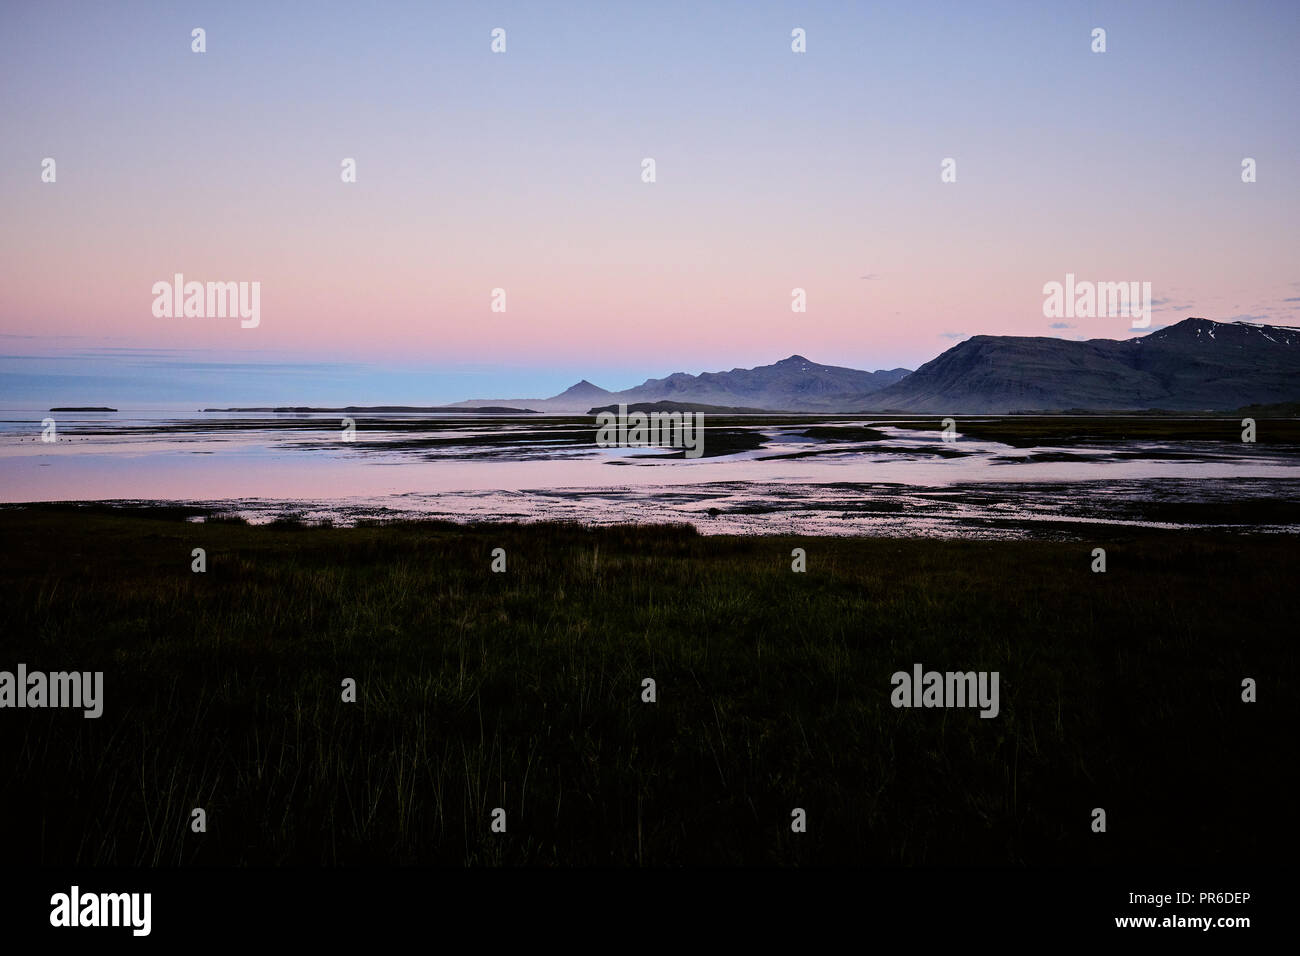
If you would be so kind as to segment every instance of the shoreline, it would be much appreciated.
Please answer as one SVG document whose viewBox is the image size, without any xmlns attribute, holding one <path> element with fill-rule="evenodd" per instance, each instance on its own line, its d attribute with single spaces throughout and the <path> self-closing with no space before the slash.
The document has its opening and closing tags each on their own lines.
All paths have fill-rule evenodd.
<svg viewBox="0 0 1300 956">
<path fill-rule="evenodd" d="M 1175 533 L 1300 534 L 1300 478 L 1214 480 L 1190 479 L 1053 482 L 981 482 L 923 485 L 881 482 L 777 483 L 746 481 L 630 486 L 485 490 L 329 498 L 72 499 L 57 501 L 0 502 L 0 510 L 52 510 L 184 517 L 195 524 L 213 520 L 261 525 L 276 521 L 344 528 L 367 524 L 437 522 L 460 525 L 568 523 L 590 528 L 689 525 L 706 536 L 767 537 L 773 536 L 1038 540 L 1083 540 L 1100 535 L 1148 530 Z"/>
</svg>

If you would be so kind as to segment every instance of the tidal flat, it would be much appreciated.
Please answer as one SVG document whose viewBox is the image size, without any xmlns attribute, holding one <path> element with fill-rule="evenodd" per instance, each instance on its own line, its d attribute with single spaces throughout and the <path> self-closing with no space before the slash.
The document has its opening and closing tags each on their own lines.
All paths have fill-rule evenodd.
<svg viewBox="0 0 1300 956">
<path fill-rule="evenodd" d="M 1097 526 L 1235 530 L 1266 533 L 1300 532 L 1300 420 L 1259 418 L 1249 442 L 1236 416 L 959 416 L 952 419 L 887 416 L 706 416 L 702 456 L 693 460 L 674 448 L 598 447 L 592 417 L 376 414 L 346 418 L 324 413 L 82 413 L 57 417 L 58 441 L 42 442 L 39 417 L 10 410 L 0 419 L 0 502 L 111 502 L 123 508 L 185 503 L 197 516 L 220 512 L 258 523 L 287 518 L 344 525 L 367 521 L 431 518 L 461 522 L 573 520 L 587 525 L 688 523 L 704 534 L 790 534 L 958 537 L 1087 537 Z"/>
</svg>

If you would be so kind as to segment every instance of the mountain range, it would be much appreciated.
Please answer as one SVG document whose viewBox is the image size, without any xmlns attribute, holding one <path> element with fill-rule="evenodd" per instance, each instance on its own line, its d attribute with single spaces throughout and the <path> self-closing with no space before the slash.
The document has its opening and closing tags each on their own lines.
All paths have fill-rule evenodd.
<svg viewBox="0 0 1300 956">
<path fill-rule="evenodd" d="M 619 391 L 610 391 L 583 380 L 549 399 L 472 400 L 458 404 L 471 409 L 484 405 L 504 405 L 546 412 L 585 412 L 597 405 L 670 402 L 787 411 L 834 412 L 857 406 L 863 397 L 902 380 L 910 371 L 900 368 L 870 372 L 815 363 L 797 354 L 772 364 L 751 369 L 735 368 L 728 372 L 706 372 L 695 376 L 679 371 L 661 379 L 648 379 L 639 386 Z"/>
<path fill-rule="evenodd" d="M 1189 318 L 1174 325 L 1132 339 L 1071 341 L 1058 338 L 976 335 L 956 345 L 914 371 L 900 368 L 870 372 L 816 363 L 797 354 L 768 366 L 694 375 L 680 372 L 621 391 L 609 391 L 584 380 L 548 399 L 472 400 L 457 407 L 508 406 L 544 412 L 587 412 L 596 406 L 666 402 L 800 412 L 848 412 L 1005 413 L 1033 411 L 1162 409 L 1172 411 L 1229 410 L 1252 404 L 1267 405 L 1300 399 L 1300 328 Z"/>
</svg>

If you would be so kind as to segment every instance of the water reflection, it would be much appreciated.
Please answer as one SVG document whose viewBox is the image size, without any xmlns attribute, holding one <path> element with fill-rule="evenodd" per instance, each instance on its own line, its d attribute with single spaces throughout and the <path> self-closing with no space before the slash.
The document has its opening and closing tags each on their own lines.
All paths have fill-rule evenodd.
<svg viewBox="0 0 1300 956">
<path fill-rule="evenodd" d="M 886 534 L 977 537 L 1084 534 L 1092 524 L 1294 530 L 1300 459 L 1295 446 L 1150 439 L 1021 447 L 965 436 L 947 444 L 937 431 L 912 424 L 846 416 L 810 426 L 805 420 L 728 420 L 706 430 L 704 458 L 667 457 L 667 449 L 597 449 L 594 425 L 583 419 L 354 414 L 355 440 L 343 441 L 342 414 L 61 413 L 0 411 L 0 501 L 222 501 L 227 509 L 261 521 L 289 511 L 346 524 L 361 517 L 432 516 L 455 519 L 568 519 L 598 524 L 632 521 L 688 521 L 708 533 Z M 40 421 L 56 418 L 59 441 L 42 443 Z"/>
</svg>

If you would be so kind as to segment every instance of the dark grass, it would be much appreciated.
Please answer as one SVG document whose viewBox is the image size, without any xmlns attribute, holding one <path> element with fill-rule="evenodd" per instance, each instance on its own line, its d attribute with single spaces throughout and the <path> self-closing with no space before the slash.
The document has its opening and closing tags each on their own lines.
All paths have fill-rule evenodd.
<svg viewBox="0 0 1300 956">
<path fill-rule="evenodd" d="M 861 442 L 882 440 L 888 437 L 885 433 L 873 428 L 857 425 L 847 425 L 833 426 L 816 426 L 807 428 L 802 432 L 803 436 L 830 442 Z"/>
<path fill-rule="evenodd" d="M 720 426 L 706 428 L 697 440 L 701 443 L 695 448 L 699 453 L 696 457 L 706 458 L 723 456 L 760 449 L 767 443 L 763 434 L 755 430 Z M 687 451 L 683 448 L 676 451 L 652 449 L 643 454 L 630 455 L 629 458 L 684 459 Z M 665 445 L 659 447 L 665 449 L 669 447 L 665 438 Z"/>
<path fill-rule="evenodd" d="M 960 436 L 1000 442 L 1014 447 L 1063 446 L 1092 443 L 1108 444 L 1128 441 L 1167 442 L 1200 441 L 1222 443 L 1226 450 L 1239 454 L 1256 450 L 1253 446 L 1242 441 L 1242 417 L 1200 417 L 1147 415 L 1138 416 L 953 416 L 956 429 Z M 1300 444 L 1300 419 L 1276 418 L 1256 420 L 1256 445 L 1293 453 Z M 914 420 L 907 426 L 923 430 L 943 430 L 943 419 L 935 417 Z M 1133 451 L 1131 457 L 1152 457 L 1144 451 Z"/>
<path fill-rule="evenodd" d="M 0 710 L 0 841 L 7 862 L 20 864 L 413 863 L 484 864 L 1289 862 L 1294 851 L 1295 585 L 1300 570 L 1295 537 L 1155 534 L 1082 543 L 702 537 L 683 527 L 470 526 L 407 522 L 350 529 L 184 523 L 179 516 L 31 507 L 3 511 L 4 668 L 105 670 L 105 716 L 93 721 L 71 711 Z M 889 675 L 916 662 L 940 670 L 1000 670 L 1002 714 L 986 721 L 973 711 L 893 710 Z M 1090 573 L 1091 547 L 1108 548 L 1109 572 Z M 1240 702 L 1242 677 L 1260 681 L 1260 703 Z M 189 832 L 190 808 L 207 809 L 208 833 Z M 659 703 L 640 702 L 641 678 L 658 680 Z M 807 548 L 808 573 L 791 573 L 791 548 Z M 791 808 L 808 810 L 808 833 L 790 832 Z M 357 679 L 359 703 L 340 702 L 342 678 Z M 507 809 L 507 834 L 489 832 L 492 808 Z M 508 573 L 489 573 L 494 547 L 507 549 Z M 1090 832 L 1091 809 L 1108 812 L 1109 833 Z M 190 572 L 192 548 L 207 549 L 207 574 Z"/>
<path fill-rule="evenodd" d="M 876 455 L 880 454 L 904 456 L 936 457 L 948 459 L 968 457 L 972 452 L 964 451 L 955 445 L 937 444 L 929 446 L 891 446 L 865 449 L 863 453 Z M 809 458 L 824 455 L 842 455 L 844 450 L 833 443 L 828 443 L 825 447 L 790 453 L 782 453 L 760 456 L 763 461 Z"/>
</svg>

